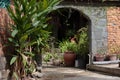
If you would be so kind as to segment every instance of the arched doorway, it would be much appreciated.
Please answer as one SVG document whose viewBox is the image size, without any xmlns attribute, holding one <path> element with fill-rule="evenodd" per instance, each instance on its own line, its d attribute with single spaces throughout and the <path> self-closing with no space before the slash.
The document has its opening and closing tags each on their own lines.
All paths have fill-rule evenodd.
<svg viewBox="0 0 120 80">
<path fill-rule="evenodd" d="M 88 39 L 91 39 L 90 38 L 90 34 L 91 36 L 90 32 L 90 28 L 91 24 L 89 23 L 91 23 L 88 17 L 83 13 L 75 9 L 71 8 L 60 8 L 52 12 L 48 15 L 50 18 L 49 22 L 48 20 L 49 24 L 52 26 L 51 30 L 52 28 L 52 32 L 51 36 L 54 37 L 56 43 L 57 41 L 58 43 L 63 41 L 66 40 L 70 40 L 70 38 L 76 35 L 80 29 L 85 28 L 87 29 L 87 35 Z M 88 64 L 89 60 L 89 57 L 88 57 L 90 46 L 86 46 L 89 48 L 85 50 L 89 51 L 87 52 L 87 56 L 84 61 L 83 63 Z M 88 40 L 88 44 L 90 44 L 90 40 L 89 40 Z M 55 48 L 59 46 L 57 45 L 55 45 Z M 80 60 L 80 57 L 79 58 Z"/>
<path fill-rule="evenodd" d="M 61 41 L 65 39 L 66 38 L 68 38 L 77 32 L 80 28 L 87 27 L 89 28 L 90 26 L 90 20 L 85 16 L 86 15 L 77 10 L 70 8 L 61 8 L 59 9 L 58 9 L 50 13 L 49 15 L 51 18 L 50 22 L 48 22 L 52 25 L 53 29 L 52 27 L 53 32 L 52 34 L 57 40 Z"/>
</svg>

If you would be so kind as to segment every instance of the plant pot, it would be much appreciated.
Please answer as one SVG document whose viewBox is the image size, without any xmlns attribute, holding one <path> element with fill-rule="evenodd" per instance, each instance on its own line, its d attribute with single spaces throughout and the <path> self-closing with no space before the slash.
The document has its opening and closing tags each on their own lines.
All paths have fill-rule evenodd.
<svg viewBox="0 0 120 80">
<path fill-rule="evenodd" d="M 86 67 L 85 59 L 83 58 L 79 59 L 78 58 L 79 66 L 80 69 L 85 69 Z"/>
<path fill-rule="evenodd" d="M 95 56 L 95 61 L 104 61 L 105 57 L 103 56 Z"/>
<path fill-rule="evenodd" d="M 109 56 L 109 60 L 112 61 L 118 60 L 117 59 L 117 55 L 115 54 L 110 54 Z"/>
<path fill-rule="evenodd" d="M 85 69 L 87 64 L 88 64 L 89 61 L 88 61 L 89 59 L 87 58 L 90 58 L 86 55 L 82 55 L 84 56 L 77 55 L 78 64 L 78 68 L 83 69 Z M 88 60 L 87 60 L 87 59 L 88 59 Z"/>
<path fill-rule="evenodd" d="M 70 51 L 71 52 L 65 52 L 64 55 L 64 62 L 65 66 L 69 67 L 73 67 L 75 65 L 75 61 L 76 55 L 75 53 Z"/>
</svg>

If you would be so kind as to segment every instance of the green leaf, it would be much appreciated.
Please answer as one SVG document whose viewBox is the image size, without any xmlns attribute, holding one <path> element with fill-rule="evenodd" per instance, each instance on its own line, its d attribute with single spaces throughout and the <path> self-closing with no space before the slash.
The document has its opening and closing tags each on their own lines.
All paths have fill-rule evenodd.
<svg viewBox="0 0 120 80">
<path fill-rule="evenodd" d="M 39 25 L 40 21 L 37 21 L 33 23 L 33 27 L 34 25 L 35 27 Z"/>
<path fill-rule="evenodd" d="M 16 37 L 14 36 L 18 33 L 18 29 L 17 31 L 16 29 L 14 30 L 13 31 L 11 34 L 12 37 Z"/>
<path fill-rule="evenodd" d="M 15 56 L 13 57 L 12 58 L 10 62 L 10 66 L 11 65 L 17 60 L 17 56 Z"/>
<path fill-rule="evenodd" d="M 27 60 L 26 59 L 27 57 L 23 54 L 21 54 L 22 58 L 23 65 L 26 66 Z"/>
<path fill-rule="evenodd" d="M 27 40 L 28 36 L 29 35 L 24 35 L 20 38 L 20 42 L 23 43 Z"/>
<path fill-rule="evenodd" d="M 12 38 L 8 38 L 9 41 L 12 42 L 13 42 L 13 39 Z"/>
<path fill-rule="evenodd" d="M 18 80 L 18 76 L 16 72 L 15 73 L 14 71 L 13 76 L 15 76 L 16 80 Z"/>
<path fill-rule="evenodd" d="M 35 55 L 31 52 L 23 52 L 27 55 L 33 56 Z"/>
<path fill-rule="evenodd" d="M 43 9 L 46 9 L 48 5 L 48 1 L 47 0 L 43 0 Z"/>
</svg>

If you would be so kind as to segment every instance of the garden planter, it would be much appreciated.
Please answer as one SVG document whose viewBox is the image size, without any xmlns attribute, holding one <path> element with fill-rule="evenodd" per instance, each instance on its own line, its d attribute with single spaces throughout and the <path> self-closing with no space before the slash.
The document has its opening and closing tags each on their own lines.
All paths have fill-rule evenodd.
<svg viewBox="0 0 120 80">
<path fill-rule="evenodd" d="M 96 61 L 104 61 L 104 57 L 102 56 L 96 56 Z"/>
<path fill-rule="evenodd" d="M 104 55 L 96 55 L 95 57 L 95 61 L 104 61 L 105 57 Z"/>
<path fill-rule="evenodd" d="M 82 58 L 78 59 L 78 65 L 79 63 L 78 67 L 81 69 L 85 69 L 86 67 L 86 63 L 85 58 Z"/>
<path fill-rule="evenodd" d="M 65 52 L 64 55 L 64 62 L 65 66 L 69 67 L 73 67 L 75 65 L 75 61 L 76 55 L 74 52 Z"/>
<path fill-rule="evenodd" d="M 77 57 L 78 63 L 78 68 L 83 69 L 87 68 L 86 67 L 86 63 L 87 65 L 89 63 L 88 59 L 89 61 L 89 57 L 87 56 L 82 56 L 78 55 Z"/>
<path fill-rule="evenodd" d="M 110 54 L 109 56 L 109 60 L 112 61 L 118 60 L 117 59 L 117 55 L 115 54 Z"/>
</svg>

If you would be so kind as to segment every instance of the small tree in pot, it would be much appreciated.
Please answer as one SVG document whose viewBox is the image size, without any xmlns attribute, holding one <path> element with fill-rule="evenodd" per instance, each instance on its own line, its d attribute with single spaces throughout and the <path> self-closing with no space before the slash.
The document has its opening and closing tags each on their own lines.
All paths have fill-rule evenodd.
<svg viewBox="0 0 120 80">
<path fill-rule="evenodd" d="M 64 41 L 59 44 L 59 48 L 60 48 L 63 53 L 64 51 L 64 60 L 65 66 L 70 66 L 68 67 L 74 66 L 75 62 L 76 54 L 75 55 L 76 51 L 77 48 L 76 43 L 71 42 L 68 40 L 66 41 Z"/>
<path fill-rule="evenodd" d="M 87 31 L 88 31 L 87 27 L 85 27 L 80 29 L 79 28 L 77 35 L 76 33 L 77 46 L 77 50 L 76 51 L 78 56 L 77 57 L 78 63 L 78 67 L 81 68 L 85 68 L 87 63 L 88 63 L 87 60 L 88 62 L 87 58 L 88 60 L 89 46 L 88 42 L 89 44 L 88 37 Z"/>
<path fill-rule="evenodd" d="M 104 61 L 105 59 L 105 57 L 107 50 L 105 47 L 102 47 L 98 49 L 97 52 L 94 57 L 95 59 L 95 61 Z"/>
</svg>

